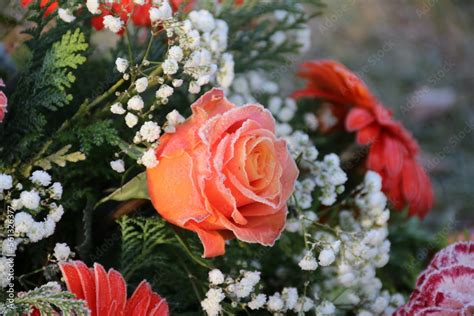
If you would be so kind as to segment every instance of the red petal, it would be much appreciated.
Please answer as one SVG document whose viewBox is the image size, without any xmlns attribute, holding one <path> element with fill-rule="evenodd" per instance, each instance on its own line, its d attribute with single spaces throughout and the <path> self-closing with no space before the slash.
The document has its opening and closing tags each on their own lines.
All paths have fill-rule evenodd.
<svg viewBox="0 0 474 316">
<path fill-rule="evenodd" d="M 102 315 L 107 315 L 110 307 L 111 301 L 111 290 L 108 277 L 102 265 L 95 263 L 94 266 L 94 273 L 95 277 L 96 291 L 97 315 L 101 316 Z"/>
<path fill-rule="evenodd" d="M 59 264 L 62 273 L 64 278 L 69 292 L 74 293 L 77 299 L 83 299 L 85 298 L 80 278 L 79 273 L 74 263 L 65 262 Z"/>
<path fill-rule="evenodd" d="M 411 159 L 406 159 L 403 169 L 402 182 L 403 193 L 407 201 L 413 201 L 419 197 L 420 191 L 420 185 L 421 185 L 415 162 Z"/>
<path fill-rule="evenodd" d="M 368 111 L 364 109 L 358 108 L 353 108 L 349 113 L 346 119 L 346 129 L 351 132 L 362 128 L 365 127 L 370 124 L 374 121 L 374 116 Z"/>
<path fill-rule="evenodd" d="M 384 138 L 382 133 L 378 139 L 377 137 L 377 141 L 372 144 L 370 149 L 369 151 L 367 163 L 369 169 L 380 173 L 381 171 L 384 167 L 385 162 L 384 151 Z"/>
<path fill-rule="evenodd" d="M 147 283 L 144 279 L 138 286 L 128 301 L 126 305 L 125 314 L 127 316 L 132 316 L 139 315 L 139 313 L 144 313 L 148 310 L 151 298 L 152 292 L 151 288 L 148 282 Z"/>
<path fill-rule="evenodd" d="M 96 293 L 94 277 L 89 269 L 83 262 L 79 261 L 75 261 L 74 263 L 79 275 L 84 295 L 86 301 L 88 306 L 91 311 L 91 316 L 97 316 L 96 309 Z"/>
<path fill-rule="evenodd" d="M 149 306 L 147 315 L 150 316 L 156 315 L 157 316 L 166 315 L 168 314 L 164 312 L 168 312 L 168 307 L 166 301 L 157 294 L 153 292 L 151 294 L 151 298 Z"/>
<path fill-rule="evenodd" d="M 361 144 L 362 145 L 367 145 L 377 141 L 378 138 L 380 134 L 381 130 L 380 126 L 376 123 L 373 123 L 359 130 L 357 134 L 356 139 L 357 143 Z"/>
<path fill-rule="evenodd" d="M 112 301 L 116 303 L 116 307 L 117 311 L 116 315 L 122 315 L 125 309 L 127 298 L 127 290 L 125 281 L 120 273 L 113 269 L 110 269 L 108 272 L 109 283 L 111 288 L 111 295 Z"/>
<path fill-rule="evenodd" d="M 389 177 L 397 177 L 399 174 L 403 166 L 405 150 L 402 145 L 395 139 L 391 137 L 386 137 L 384 145 L 384 156 L 386 165 L 386 169 Z"/>
</svg>

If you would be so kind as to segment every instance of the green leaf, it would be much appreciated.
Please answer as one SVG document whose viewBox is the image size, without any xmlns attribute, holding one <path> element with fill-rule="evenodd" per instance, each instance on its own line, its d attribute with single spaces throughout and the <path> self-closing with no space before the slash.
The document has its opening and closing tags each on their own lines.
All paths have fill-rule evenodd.
<svg viewBox="0 0 474 316">
<path fill-rule="evenodd" d="M 68 152 L 72 145 L 66 145 L 58 151 L 36 162 L 35 161 L 35 166 L 39 166 L 45 170 L 48 170 L 52 168 L 52 162 L 61 167 L 64 167 L 66 164 L 66 162 L 77 162 L 86 159 L 86 156 L 82 153 L 78 151 L 76 152 L 68 153 Z"/>
<path fill-rule="evenodd" d="M 102 199 L 96 204 L 96 207 L 108 201 L 125 201 L 133 199 L 150 199 L 147 187 L 147 183 L 146 172 L 144 172 L 139 174 L 133 178 L 128 182 L 120 188 L 113 192 L 113 193 Z"/>
</svg>

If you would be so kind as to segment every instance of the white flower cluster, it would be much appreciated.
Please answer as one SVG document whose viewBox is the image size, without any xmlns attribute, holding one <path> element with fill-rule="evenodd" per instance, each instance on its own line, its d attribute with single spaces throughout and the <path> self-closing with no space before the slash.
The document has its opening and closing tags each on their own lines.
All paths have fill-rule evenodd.
<svg viewBox="0 0 474 316">
<path fill-rule="evenodd" d="M 202 86 L 211 83 L 216 83 L 225 88 L 230 86 L 234 77 L 234 62 L 232 54 L 226 52 L 228 36 L 228 24 L 224 21 L 216 18 L 207 10 L 190 11 L 187 19 L 180 21 L 173 19 L 168 20 L 162 23 L 171 44 L 162 66 L 164 74 L 170 77 L 176 77 L 181 71 L 192 78 L 189 83 L 188 90 L 190 94 L 196 94 L 200 92 Z M 169 85 L 157 94 L 157 97 L 165 99 L 173 93 L 173 88 Z M 173 78 L 171 85 L 176 88 L 182 85 L 183 81 L 177 78 Z"/>
<path fill-rule="evenodd" d="M 134 145 L 143 145 L 147 148 L 137 162 L 148 168 L 153 168 L 159 163 L 154 153 L 162 131 L 173 134 L 176 130 L 176 126 L 184 122 L 184 118 L 175 109 L 166 116 L 167 122 L 161 128 L 157 123 L 152 121 L 154 111 L 157 107 L 168 103 L 175 90 L 183 85 L 185 79 L 190 78 L 188 90 L 191 94 L 198 94 L 204 85 L 216 82 L 225 88 L 231 84 L 234 74 L 233 70 L 234 64 L 232 54 L 226 53 L 227 45 L 228 27 L 225 21 L 217 19 L 207 10 L 191 11 L 186 19 L 181 21 L 173 17 L 165 2 L 158 7 L 150 9 L 150 17 L 153 22 L 159 21 L 160 28 L 167 34 L 169 47 L 163 62 L 154 61 L 161 67 L 162 75 L 153 75 L 143 76 L 134 81 L 132 85 L 137 94 L 127 91 L 123 93 L 118 93 L 120 101 L 124 97 L 128 100 L 126 105 L 121 102 L 114 103 L 110 109 L 113 114 L 124 116 L 125 124 L 130 128 L 139 127 L 133 139 Z M 117 70 L 123 74 L 125 80 L 140 72 L 141 66 L 149 66 L 151 62 L 145 59 L 141 65 L 131 65 L 127 59 L 117 58 L 116 63 Z M 147 107 L 140 95 L 150 89 L 151 83 L 159 85 L 155 93 L 156 99 L 153 105 Z M 125 164 L 121 158 L 110 162 L 113 170 L 120 173 L 125 172 Z"/>
<path fill-rule="evenodd" d="M 340 166 L 340 158 L 335 154 L 329 154 L 325 156 L 322 161 L 318 161 L 318 151 L 311 141 L 309 135 L 301 131 L 296 131 L 292 132 L 290 127 L 290 133 L 282 136 L 288 143 L 289 150 L 293 157 L 300 160 L 300 167 L 309 171 L 308 176 L 304 180 L 296 182 L 294 194 L 295 199 L 289 202 L 303 209 L 310 208 L 313 202 L 312 194 L 315 188 L 319 188 L 320 192 L 319 197 L 321 204 L 328 206 L 333 205 L 336 201 L 337 195 L 344 192 L 344 184 L 347 180 L 347 176 Z M 279 124 L 285 126 L 288 124 Z"/>
<path fill-rule="evenodd" d="M 64 211 L 63 206 L 57 203 L 62 197 L 63 190 L 62 185 L 58 182 L 52 183 L 52 178 L 45 170 L 37 170 L 32 173 L 27 182 L 23 184 L 15 181 L 11 175 L 0 173 L 0 200 L 7 206 L 11 207 L 14 213 L 14 236 L 0 240 L 1 250 L 4 255 L 12 256 L 15 254 L 17 247 L 20 243 L 34 243 L 50 236 L 55 232 L 56 224 L 62 218 Z M 0 257 L 0 286 L 5 287 L 8 283 L 6 269 L 9 260 L 5 257 Z M 0 232 L 2 236 L 8 236 L 7 232 L 10 222 L 6 220 L 0 228 Z M 41 214 L 46 214 L 43 220 L 38 221 L 34 218 Z"/>
<path fill-rule="evenodd" d="M 271 39 L 274 45 L 278 46 L 285 42 L 290 41 L 297 43 L 300 47 L 300 53 L 307 52 L 311 46 L 311 32 L 310 28 L 306 25 L 301 25 L 293 29 L 288 30 L 284 32 L 282 31 L 277 32 L 273 35 Z M 289 12 L 284 10 L 275 10 L 274 15 L 275 19 L 280 23 L 285 23 L 289 25 L 294 24 L 297 19 L 298 19 L 298 15 L 304 14 L 304 8 L 301 4 L 297 4 L 293 7 L 298 11 L 293 12 Z"/>
<path fill-rule="evenodd" d="M 340 166 L 340 158 L 335 154 L 329 154 L 324 157 L 322 161 L 316 161 L 311 169 L 311 174 L 314 175 L 316 186 L 320 188 L 321 194 L 319 198 L 321 203 L 324 205 L 329 206 L 335 203 L 338 195 L 344 192 L 344 184 L 347 180 L 347 176 Z"/>
<path fill-rule="evenodd" d="M 255 98 L 264 95 L 274 95 L 278 93 L 279 89 L 278 85 L 274 82 L 268 79 L 264 72 L 252 70 L 246 73 L 236 76 L 230 88 L 229 99 L 233 103 L 238 105 L 242 105 L 248 103 L 256 103 L 259 101 Z"/>
<path fill-rule="evenodd" d="M 389 259 L 390 243 L 388 239 L 387 222 L 389 218 L 389 212 L 386 208 L 387 199 L 381 191 L 381 177 L 374 172 L 370 171 L 366 175 L 362 186 L 358 188 L 354 201 L 355 212 L 347 210 L 341 211 L 339 215 L 339 226 L 328 232 L 320 229 L 306 237 L 311 238 L 310 247 L 299 261 L 300 269 L 311 271 L 323 266 L 321 270 L 323 281 L 314 286 L 315 296 L 319 298 L 319 294 L 326 293 L 338 287 L 342 287 L 346 289 L 334 305 L 351 305 L 362 315 L 391 315 L 396 308 L 404 302 L 399 294 L 391 295 L 386 291 L 382 291 L 382 283 L 376 276 L 376 269 L 385 266 Z M 319 256 L 315 255 L 319 250 Z"/>
<path fill-rule="evenodd" d="M 25 189 L 21 183 L 17 183 L 14 188 L 12 176 L 0 174 L 0 188 L 7 191 L 3 191 L 1 195 L 7 205 L 10 205 L 15 212 L 15 231 L 16 237 L 20 237 L 25 242 L 36 242 L 47 237 L 51 236 L 54 232 L 56 224 L 61 218 L 64 212 L 62 205 L 58 205 L 57 201 L 61 199 L 63 191 L 62 186 L 59 182 L 52 183 L 51 177 L 46 171 L 38 170 L 33 172 L 30 178 L 29 190 Z M 32 215 L 40 214 L 40 212 L 47 212 L 47 215 L 43 221 L 36 222 Z"/>
<path fill-rule="evenodd" d="M 298 312 L 306 312 L 314 308 L 314 301 L 308 297 L 299 295 L 297 288 L 288 287 L 283 289 L 281 293 L 277 292 L 270 296 L 259 292 L 262 286 L 259 285 L 260 279 L 260 272 L 256 271 L 241 270 L 239 276 L 235 279 L 229 276 L 225 276 L 220 270 L 215 269 L 209 272 L 209 276 L 210 288 L 206 295 L 206 297 L 201 303 L 203 310 L 209 315 L 219 315 L 222 309 L 221 303 L 226 297 L 232 302 L 232 306 L 242 306 L 247 307 L 252 311 L 264 309 L 270 312 L 279 314 L 291 311 Z"/>
</svg>

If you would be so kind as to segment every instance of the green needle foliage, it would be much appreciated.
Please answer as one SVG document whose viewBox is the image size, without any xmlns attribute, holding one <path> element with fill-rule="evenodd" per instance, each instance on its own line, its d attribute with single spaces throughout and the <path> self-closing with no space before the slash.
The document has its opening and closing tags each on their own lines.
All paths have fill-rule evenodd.
<svg viewBox="0 0 474 316">
<path fill-rule="evenodd" d="M 38 310 L 42 316 L 53 315 L 60 311 L 60 315 L 69 316 L 81 316 L 89 315 L 89 312 L 83 300 L 77 300 L 74 294 L 64 291 L 58 291 L 56 287 L 48 284 L 47 284 L 23 294 L 16 298 L 14 302 L 15 310 L 10 310 L 6 312 L 6 316 L 23 315 L 28 314 L 33 308 Z"/>
</svg>

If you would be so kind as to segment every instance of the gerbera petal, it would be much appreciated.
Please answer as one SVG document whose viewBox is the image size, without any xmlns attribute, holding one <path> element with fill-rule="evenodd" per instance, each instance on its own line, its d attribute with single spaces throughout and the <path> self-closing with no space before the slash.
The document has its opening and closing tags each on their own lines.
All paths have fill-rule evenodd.
<svg viewBox="0 0 474 316">
<path fill-rule="evenodd" d="M 125 281 L 120 273 L 114 269 L 110 269 L 108 272 L 109 283 L 111 288 L 111 293 L 112 301 L 116 303 L 117 315 L 122 315 L 123 311 L 124 311 L 127 299 L 127 290 Z"/>
<path fill-rule="evenodd" d="M 94 271 L 96 294 L 96 305 L 97 315 L 108 315 L 108 311 L 110 307 L 111 299 L 111 290 L 108 277 L 106 272 L 105 272 L 104 268 L 101 264 L 95 263 L 94 266 Z"/>
<path fill-rule="evenodd" d="M 85 297 L 80 278 L 79 272 L 76 267 L 74 263 L 66 262 L 61 262 L 59 265 L 60 269 L 65 280 L 68 291 L 74 294 L 77 299 L 84 299 Z"/>
<path fill-rule="evenodd" d="M 367 110 L 360 108 L 353 108 L 349 113 L 346 119 L 346 129 L 350 132 L 358 130 L 367 126 L 372 123 L 375 119 L 373 115 Z"/>
</svg>

